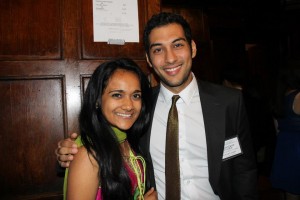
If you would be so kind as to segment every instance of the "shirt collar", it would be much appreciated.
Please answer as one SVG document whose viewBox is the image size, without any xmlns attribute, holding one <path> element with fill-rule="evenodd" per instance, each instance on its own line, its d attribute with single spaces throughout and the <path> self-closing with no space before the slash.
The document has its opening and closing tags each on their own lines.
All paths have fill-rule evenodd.
<svg viewBox="0 0 300 200">
<path fill-rule="evenodd" d="M 193 73 L 192 74 L 193 78 L 189 85 L 177 95 L 181 96 L 180 97 L 179 102 L 183 101 L 184 103 L 189 104 L 191 101 L 193 97 L 198 90 L 198 87 L 196 79 Z M 164 85 L 160 83 L 160 95 L 163 101 L 167 102 L 171 102 L 172 96 L 176 94 L 173 93 L 165 87 L 164 86 Z"/>
</svg>

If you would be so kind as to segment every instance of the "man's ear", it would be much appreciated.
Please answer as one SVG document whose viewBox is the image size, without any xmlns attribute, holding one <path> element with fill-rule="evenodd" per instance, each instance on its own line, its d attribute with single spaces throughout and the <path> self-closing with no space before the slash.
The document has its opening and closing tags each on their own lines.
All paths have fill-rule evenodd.
<svg viewBox="0 0 300 200">
<path fill-rule="evenodd" d="M 146 55 L 146 60 L 150 67 L 152 68 L 152 64 L 149 58 L 147 52 Z"/>
<path fill-rule="evenodd" d="M 195 57 L 197 53 L 197 49 L 196 44 L 193 39 L 191 42 L 192 54 L 192 58 L 194 58 Z"/>
</svg>

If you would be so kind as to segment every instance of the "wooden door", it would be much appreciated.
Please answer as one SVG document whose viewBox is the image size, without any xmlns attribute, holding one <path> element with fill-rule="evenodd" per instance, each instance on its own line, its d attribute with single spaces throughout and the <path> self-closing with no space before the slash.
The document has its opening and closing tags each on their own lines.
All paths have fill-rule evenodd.
<svg viewBox="0 0 300 200">
<path fill-rule="evenodd" d="M 13 1 L 0 1 L 0 134 L 0 149 L 1 153 L 0 162 L 0 199 L 62 199 L 62 190 L 63 178 L 57 175 L 56 170 L 57 164 L 54 152 L 58 141 L 67 136 L 72 131 L 78 131 L 78 124 L 77 119 L 80 106 L 82 93 L 90 75 L 97 66 L 102 62 L 116 57 L 127 56 L 132 58 L 139 63 L 143 70 L 148 73 L 143 51 L 142 40 L 142 33 L 144 25 L 151 15 L 160 11 L 160 0 L 138 0 L 140 39 L 140 43 L 125 43 L 125 45 L 108 45 L 107 43 L 93 42 L 92 0 L 15 0 Z"/>
</svg>

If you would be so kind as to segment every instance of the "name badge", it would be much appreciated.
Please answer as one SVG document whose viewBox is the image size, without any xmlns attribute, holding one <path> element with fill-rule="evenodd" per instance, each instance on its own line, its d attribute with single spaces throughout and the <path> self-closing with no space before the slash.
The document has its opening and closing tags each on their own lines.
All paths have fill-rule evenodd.
<svg viewBox="0 0 300 200">
<path fill-rule="evenodd" d="M 226 160 L 227 160 L 233 157 L 235 157 L 242 154 L 242 152 L 239 141 L 237 136 L 232 138 L 231 138 L 225 141 L 224 147 L 223 158 L 221 159 Z"/>
</svg>

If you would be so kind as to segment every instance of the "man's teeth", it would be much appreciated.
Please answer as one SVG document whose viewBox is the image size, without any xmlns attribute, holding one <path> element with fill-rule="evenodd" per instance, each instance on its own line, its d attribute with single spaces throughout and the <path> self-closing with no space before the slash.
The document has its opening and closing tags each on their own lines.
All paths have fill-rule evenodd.
<svg viewBox="0 0 300 200">
<path fill-rule="evenodd" d="M 165 69 L 165 71 L 169 71 L 169 72 L 177 70 L 180 66 L 176 66 L 178 67 Z"/>
</svg>

